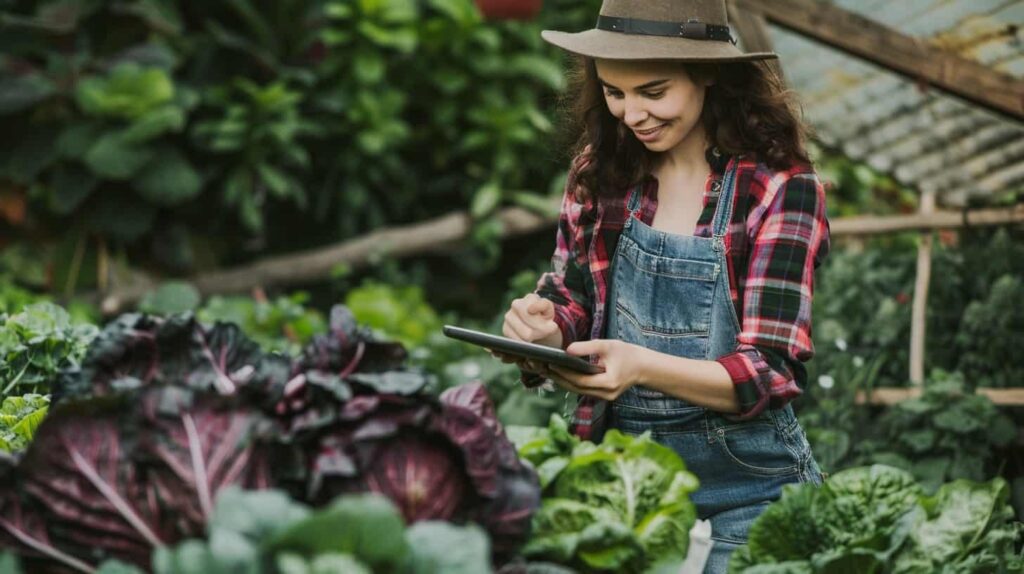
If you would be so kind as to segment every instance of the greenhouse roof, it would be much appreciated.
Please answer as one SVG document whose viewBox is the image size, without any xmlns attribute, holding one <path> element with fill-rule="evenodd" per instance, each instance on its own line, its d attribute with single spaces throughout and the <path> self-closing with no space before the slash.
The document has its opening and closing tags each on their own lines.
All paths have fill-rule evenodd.
<svg viewBox="0 0 1024 574">
<path fill-rule="evenodd" d="M 799 92 L 805 115 L 823 143 L 894 177 L 898 182 L 923 192 L 935 192 L 939 205 L 962 206 L 974 197 L 999 197 L 1005 194 L 1024 191 L 1024 122 L 1019 109 L 1024 108 L 1024 93 L 1017 82 L 1009 94 L 1019 102 L 1016 116 L 999 112 L 909 78 L 857 56 L 853 56 L 782 26 L 768 14 L 768 39 L 781 58 L 787 83 Z M 1024 75 L 1024 0 L 838 0 L 829 3 L 895 30 L 1020 80 Z"/>
</svg>

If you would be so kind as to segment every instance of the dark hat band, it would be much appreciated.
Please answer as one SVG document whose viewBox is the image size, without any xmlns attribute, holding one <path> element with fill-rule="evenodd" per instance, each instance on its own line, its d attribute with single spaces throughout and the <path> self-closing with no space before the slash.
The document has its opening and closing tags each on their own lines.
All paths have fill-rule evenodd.
<svg viewBox="0 0 1024 574">
<path fill-rule="evenodd" d="M 675 37 L 697 40 L 709 40 L 729 42 L 736 45 L 736 40 L 732 38 L 729 27 L 721 25 L 707 24 L 692 18 L 686 22 L 669 22 L 616 17 L 599 15 L 597 20 L 596 29 L 627 34 Z"/>
</svg>

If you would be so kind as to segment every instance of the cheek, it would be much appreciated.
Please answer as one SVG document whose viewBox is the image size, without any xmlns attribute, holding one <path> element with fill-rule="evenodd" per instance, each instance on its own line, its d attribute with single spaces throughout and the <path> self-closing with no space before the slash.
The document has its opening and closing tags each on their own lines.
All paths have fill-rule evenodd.
<svg viewBox="0 0 1024 574">
<path fill-rule="evenodd" d="M 660 101 L 650 110 L 661 118 L 676 118 L 681 119 L 683 124 L 689 124 L 696 120 L 701 115 L 701 101 L 696 98 L 675 98 L 674 100 Z"/>
</svg>

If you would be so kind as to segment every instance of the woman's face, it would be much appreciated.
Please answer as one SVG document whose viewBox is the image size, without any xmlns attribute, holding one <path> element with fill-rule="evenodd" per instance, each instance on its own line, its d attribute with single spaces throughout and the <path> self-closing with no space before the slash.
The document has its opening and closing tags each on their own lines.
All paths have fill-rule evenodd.
<svg viewBox="0 0 1024 574">
<path fill-rule="evenodd" d="M 671 62 L 606 60 L 595 60 L 598 79 L 603 87 L 604 95 L 609 111 L 629 129 L 637 139 L 653 152 L 663 152 L 673 149 L 699 128 L 706 89 L 706 85 L 695 83 L 680 64 Z"/>
</svg>

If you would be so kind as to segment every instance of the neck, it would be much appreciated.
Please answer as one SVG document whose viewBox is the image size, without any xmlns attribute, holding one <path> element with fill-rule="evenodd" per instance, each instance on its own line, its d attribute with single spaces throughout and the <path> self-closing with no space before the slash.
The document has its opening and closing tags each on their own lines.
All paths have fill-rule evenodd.
<svg viewBox="0 0 1024 574">
<path fill-rule="evenodd" d="M 705 150 L 707 146 L 707 139 L 702 125 L 698 123 L 688 135 L 673 148 L 662 153 L 658 159 L 661 169 L 684 175 L 696 174 L 706 172 L 709 168 L 705 156 Z"/>
</svg>

